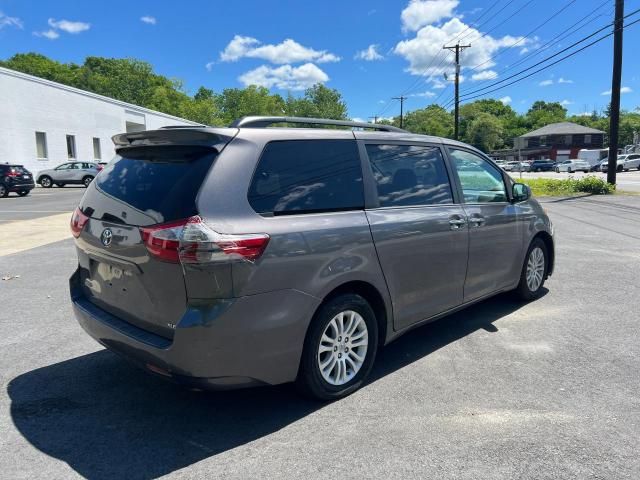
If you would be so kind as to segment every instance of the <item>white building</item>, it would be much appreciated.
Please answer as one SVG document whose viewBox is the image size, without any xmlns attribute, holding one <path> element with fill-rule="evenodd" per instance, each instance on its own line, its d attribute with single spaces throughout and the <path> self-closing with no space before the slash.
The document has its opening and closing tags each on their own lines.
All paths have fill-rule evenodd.
<svg viewBox="0 0 640 480">
<path fill-rule="evenodd" d="M 70 160 L 96 161 L 108 161 L 114 156 L 114 150 L 111 137 L 117 133 L 156 129 L 168 125 L 197 125 L 197 123 L 40 78 L 0 67 L 0 163 L 14 163 L 21 164 L 34 173 Z"/>
</svg>

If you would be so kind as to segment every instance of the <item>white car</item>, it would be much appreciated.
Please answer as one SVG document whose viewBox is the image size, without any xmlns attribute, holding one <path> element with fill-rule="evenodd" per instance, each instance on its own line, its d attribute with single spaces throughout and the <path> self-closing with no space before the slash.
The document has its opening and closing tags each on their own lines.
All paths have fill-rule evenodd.
<svg viewBox="0 0 640 480">
<path fill-rule="evenodd" d="M 626 166 L 626 162 L 631 155 L 627 154 L 617 155 L 617 162 L 616 171 L 621 172 L 624 170 L 629 170 L 629 167 Z M 600 169 L 603 173 L 608 171 L 608 159 L 604 159 L 601 164 Z M 633 167 L 636 168 L 638 167 Z"/>
<path fill-rule="evenodd" d="M 565 172 L 571 173 L 577 171 L 582 171 L 587 174 L 591 169 L 591 165 L 587 161 L 579 159 L 569 159 L 561 162 L 557 164 L 555 169 L 556 173 Z"/>
<path fill-rule="evenodd" d="M 634 154 L 630 154 L 626 155 L 623 166 L 623 170 L 627 171 L 629 170 L 636 169 L 640 170 L 640 153 L 632 153 Z"/>
</svg>

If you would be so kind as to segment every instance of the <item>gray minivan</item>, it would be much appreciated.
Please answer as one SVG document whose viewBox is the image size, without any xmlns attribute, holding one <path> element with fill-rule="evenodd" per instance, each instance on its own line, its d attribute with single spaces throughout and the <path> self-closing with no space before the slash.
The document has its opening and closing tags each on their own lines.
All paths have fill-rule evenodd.
<svg viewBox="0 0 640 480">
<path fill-rule="evenodd" d="M 244 117 L 228 128 L 180 127 L 115 135 L 116 156 L 89 186 L 70 222 L 80 264 L 69 282 L 74 310 L 81 326 L 100 343 L 154 373 L 195 387 L 224 389 L 295 381 L 304 392 L 322 399 L 337 399 L 361 387 L 370 371 L 378 349 L 409 330 L 503 291 L 515 290 L 525 301 L 537 298 L 554 266 L 553 227 L 527 186 L 515 182 L 480 151 L 457 141 L 409 133 L 390 126 L 330 120 L 283 117 Z M 317 128 L 290 128 L 294 125 Z"/>
</svg>

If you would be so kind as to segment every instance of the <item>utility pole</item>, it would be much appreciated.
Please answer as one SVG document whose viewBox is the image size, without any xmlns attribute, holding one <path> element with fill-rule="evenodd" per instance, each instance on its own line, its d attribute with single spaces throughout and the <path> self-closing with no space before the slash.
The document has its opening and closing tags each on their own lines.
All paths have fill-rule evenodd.
<svg viewBox="0 0 640 480">
<path fill-rule="evenodd" d="M 471 45 L 462 45 L 458 42 L 455 46 L 443 46 L 443 49 L 449 50 L 455 52 L 455 63 L 456 67 L 455 74 L 455 103 L 454 126 L 454 139 L 459 140 L 459 85 L 460 63 L 460 52 L 467 48 L 471 48 Z"/>
<path fill-rule="evenodd" d="M 623 28 L 624 6 L 624 0 L 615 0 L 614 41 L 612 79 L 612 88 L 610 110 L 610 127 L 609 144 L 608 161 L 607 182 L 614 185 L 616 184 L 616 177 L 618 146 L 620 111 L 620 98 L 623 52 Z"/>
<path fill-rule="evenodd" d="M 377 124 L 378 117 L 377 115 L 375 116 L 368 117 L 369 119 L 373 119 L 373 123 L 376 124 Z"/>
<path fill-rule="evenodd" d="M 404 96 L 400 96 L 398 97 L 392 97 L 392 99 L 400 100 L 400 128 L 403 128 L 403 102 L 408 98 Z"/>
</svg>

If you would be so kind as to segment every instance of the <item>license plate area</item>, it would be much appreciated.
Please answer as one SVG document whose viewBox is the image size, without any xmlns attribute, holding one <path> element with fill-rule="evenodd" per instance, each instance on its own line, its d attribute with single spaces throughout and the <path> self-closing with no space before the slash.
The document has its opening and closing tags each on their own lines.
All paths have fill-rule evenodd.
<svg viewBox="0 0 640 480">
<path fill-rule="evenodd" d="M 105 301 L 118 298 L 129 293 L 135 282 L 134 278 L 136 274 L 130 269 L 93 259 L 90 259 L 90 275 L 85 281 L 85 286 L 91 290 L 94 295 Z"/>
</svg>

